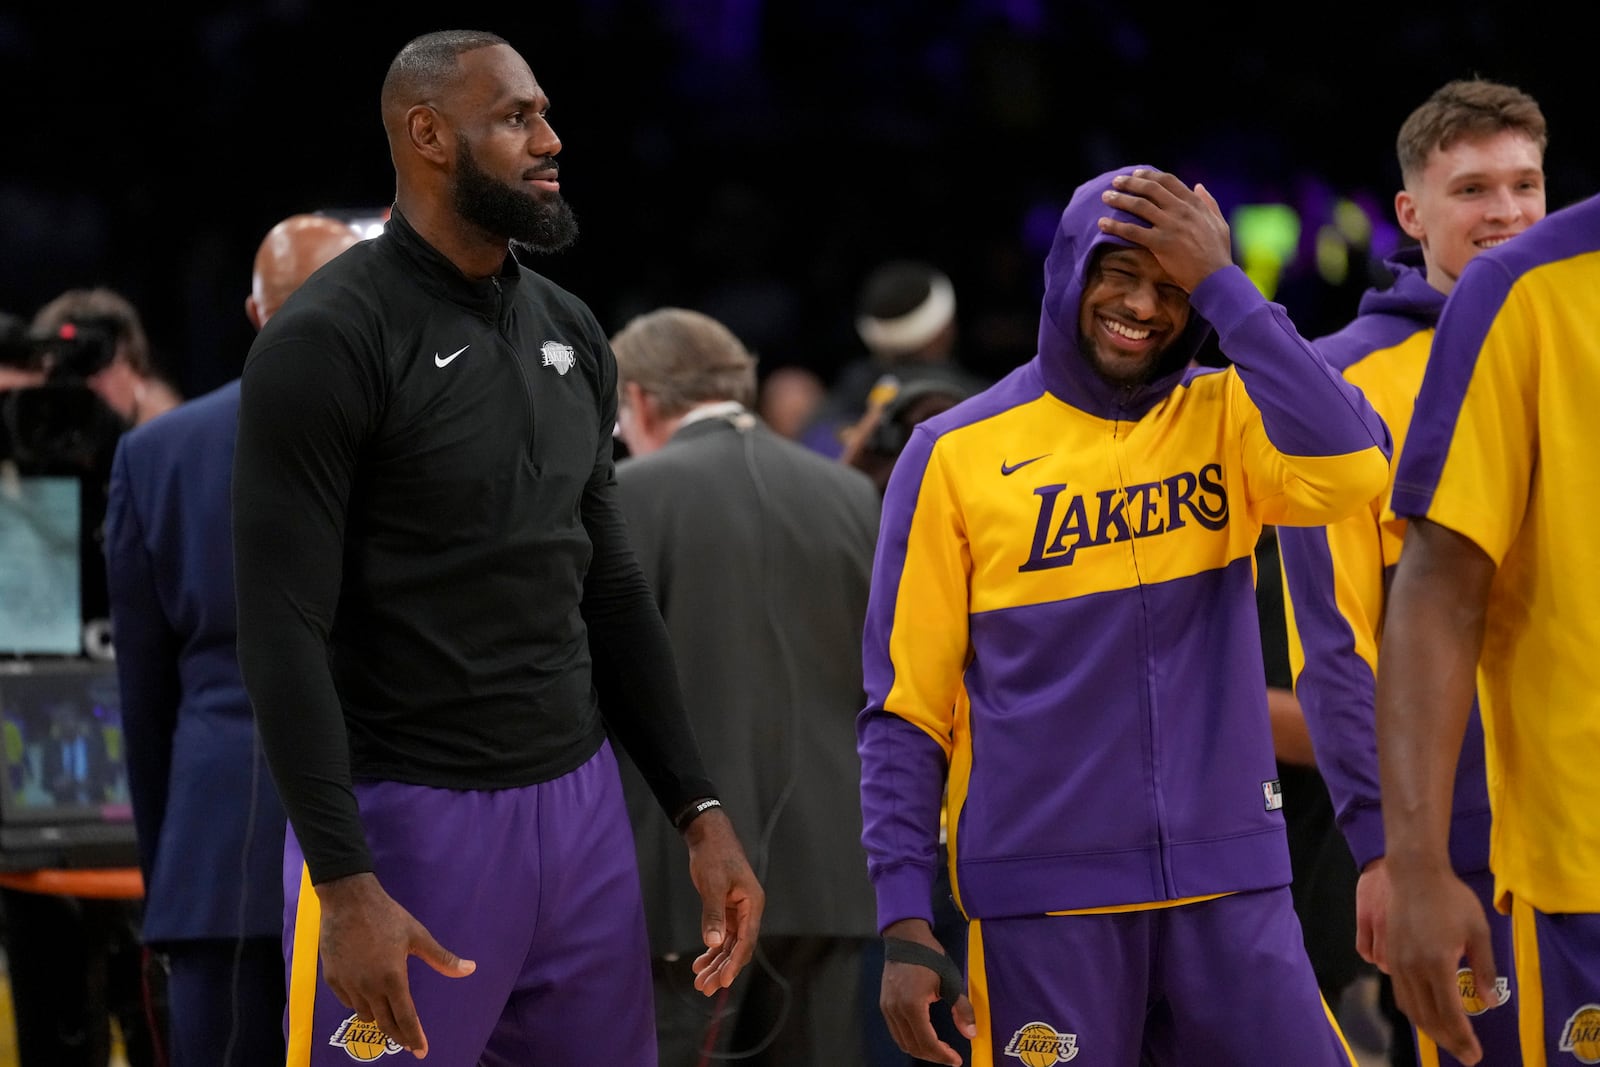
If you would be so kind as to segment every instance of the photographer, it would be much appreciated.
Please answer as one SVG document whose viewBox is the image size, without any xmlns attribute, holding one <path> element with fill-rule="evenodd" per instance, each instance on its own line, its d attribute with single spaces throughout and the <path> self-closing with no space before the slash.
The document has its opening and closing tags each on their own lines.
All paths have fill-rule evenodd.
<svg viewBox="0 0 1600 1067">
<path fill-rule="evenodd" d="M 11 460 L 23 474 L 88 475 L 107 463 L 119 432 L 168 411 L 180 401 L 179 393 L 153 367 L 149 343 L 137 312 L 126 299 L 109 289 L 75 289 L 59 295 L 36 314 L 29 329 L 16 316 L 4 315 L 0 327 L 0 460 Z"/>
<path fill-rule="evenodd" d="M 181 397 L 154 369 L 148 340 L 138 313 L 127 299 L 110 289 L 69 289 L 36 312 L 29 329 L 0 330 L 0 460 L 10 475 L 75 477 L 80 483 L 81 609 L 84 654 L 97 658 L 111 657 L 102 531 L 111 459 L 120 433 L 173 408 Z"/>
<path fill-rule="evenodd" d="M 40 476 L 74 478 L 80 486 L 80 604 L 83 639 L 78 655 L 104 659 L 112 655 L 103 535 L 111 458 L 123 431 L 176 407 L 181 397 L 152 367 L 149 343 L 136 310 L 125 298 L 107 288 L 69 290 L 41 308 L 26 331 L 12 315 L 0 324 L 0 471 L 7 480 Z M 0 889 L 4 920 L 3 941 L 11 983 L 21 1067 L 107 1067 L 113 1045 L 113 1017 L 131 1067 L 160 1064 L 164 1012 L 159 974 L 145 975 L 137 933 L 142 906 L 139 900 L 92 899 L 7 888 Z M 24 655 L 39 650 L 0 648 L 0 652 Z"/>
<path fill-rule="evenodd" d="M 37 311 L 31 328 L 35 339 L 54 339 L 55 362 L 50 369 L 52 380 L 80 380 L 131 429 L 175 407 L 182 400 L 177 390 L 157 372 L 152 360 L 149 342 L 138 314 L 130 302 L 118 293 L 102 288 L 68 290 Z M 81 338 L 89 343 L 74 345 L 66 343 Z"/>
</svg>

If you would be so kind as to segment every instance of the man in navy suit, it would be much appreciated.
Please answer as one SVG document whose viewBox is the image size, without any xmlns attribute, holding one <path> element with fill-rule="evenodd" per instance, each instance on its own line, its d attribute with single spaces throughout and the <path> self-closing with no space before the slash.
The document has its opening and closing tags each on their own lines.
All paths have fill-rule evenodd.
<svg viewBox="0 0 1600 1067">
<path fill-rule="evenodd" d="M 281 1067 L 285 1057 L 281 871 L 285 817 L 256 743 L 252 712 L 238 668 L 229 486 L 240 395 L 237 379 L 122 436 L 115 451 L 106 520 L 107 570 L 133 805 L 145 891 L 143 938 L 167 963 L 172 1067 Z M 328 217 L 298 214 L 271 229 L 257 253 L 246 313 L 258 330 L 312 272 L 360 239 L 348 224 Z"/>
</svg>

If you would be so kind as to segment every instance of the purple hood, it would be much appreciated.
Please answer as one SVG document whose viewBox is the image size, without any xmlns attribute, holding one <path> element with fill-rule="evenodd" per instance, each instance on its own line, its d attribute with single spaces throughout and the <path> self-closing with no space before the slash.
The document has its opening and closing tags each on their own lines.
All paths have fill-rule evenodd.
<svg viewBox="0 0 1600 1067">
<path fill-rule="evenodd" d="M 1062 214 L 1045 265 L 1045 285 L 1038 341 L 1041 369 L 1047 389 L 1058 398 L 1095 415 L 1114 418 L 1137 418 L 1173 389 L 1189 373 L 1191 363 L 1213 327 L 1193 310 L 1187 327 L 1163 355 L 1151 380 L 1130 390 L 1106 382 L 1096 373 L 1079 344 L 1078 316 L 1081 299 L 1095 251 L 1102 246 L 1137 247 L 1130 242 L 1101 232 L 1097 222 L 1104 215 L 1145 226 L 1138 217 L 1105 205 L 1100 194 L 1111 188 L 1113 177 L 1140 169 L 1157 169 L 1145 164 L 1133 164 L 1099 175 L 1078 186 Z"/>
</svg>

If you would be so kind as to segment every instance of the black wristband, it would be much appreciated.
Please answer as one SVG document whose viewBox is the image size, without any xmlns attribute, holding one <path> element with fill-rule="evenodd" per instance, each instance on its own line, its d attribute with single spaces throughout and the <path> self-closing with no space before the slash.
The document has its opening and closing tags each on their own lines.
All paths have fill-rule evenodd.
<svg viewBox="0 0 1600 1067">
<path fill-rule="evenodd" d="M 676 816 L 673 821 L 674 828 L 680 832 L 684 830 L 697 818 L 709 810 L 722 807 L 721 801 L 715 797 L 706 797 L 695 800 Z"/>
<path fill-rule="evenodd" d="M 901 938 L 884 937 L 886 961 L 912 964 L 925 967 L 935 972 L 939 979 L 939 993 L 941 999 L 952 1006 L 966 992 L 962 972 L 947 954 L 917 942 Z"/>
</svg>

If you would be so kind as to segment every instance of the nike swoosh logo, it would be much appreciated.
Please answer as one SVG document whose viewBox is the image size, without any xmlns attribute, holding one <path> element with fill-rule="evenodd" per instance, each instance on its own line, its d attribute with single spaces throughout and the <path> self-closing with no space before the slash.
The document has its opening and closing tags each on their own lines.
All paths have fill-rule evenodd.
<svg viewBox="0 0 1600 1067">
<path fill-rule="evenodd" d="M 434 359 L 436 366 L 440 368 L 444 368 L 470 347 L 470 343 L 447 357 L 441 357 L 436 353 Z"/>
<path fill-rule="evenodd" d="M 1047 453 L 1017 463 L 1013 465 L 1007 465 L 1003 460 L 1001 467 L 1001 476 L 1008 476 L 1021 468 L 1038 461 L 1053 454 Z"/>
</svg>

